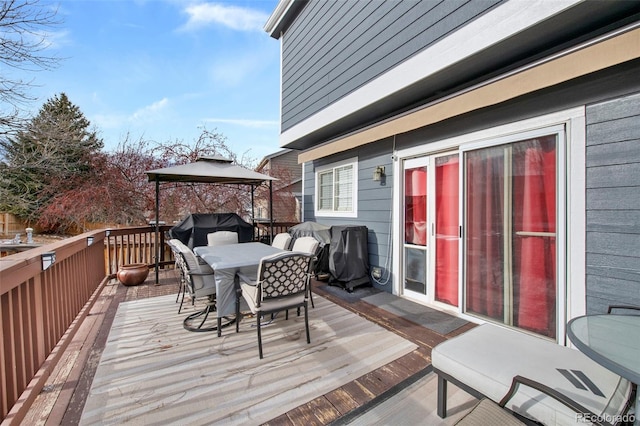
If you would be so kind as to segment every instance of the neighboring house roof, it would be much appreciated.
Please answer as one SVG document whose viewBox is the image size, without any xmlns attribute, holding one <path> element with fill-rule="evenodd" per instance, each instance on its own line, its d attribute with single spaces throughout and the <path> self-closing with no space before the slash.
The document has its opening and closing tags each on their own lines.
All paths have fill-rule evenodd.
<svg viewBox="0 0 640 426">
<path fill-rule="evenodd" d="M 266 166 L 269 161 L 273 159 L 282 156 L 294 150 L 290 149 L 283 149 L 281 150 L 276 152 L 272 154 L 270 154 L 262 158 L 262 159 L 256 168 L 256 170 L 260 170 Z"/>
</svg>

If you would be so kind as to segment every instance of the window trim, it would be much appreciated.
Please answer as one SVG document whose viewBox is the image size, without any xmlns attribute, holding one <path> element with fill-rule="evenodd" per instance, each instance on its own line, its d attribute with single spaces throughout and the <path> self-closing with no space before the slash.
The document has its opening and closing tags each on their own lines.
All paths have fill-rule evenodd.
<svg viewBox="0 0 640 426">
<path fill-rule="evenodd" d="M 314 198 L 314 212 L 316 217 L 340 217 L 353 218 L 357 217 L 358 210 L 357 206 L 358 196 L 358 157 L 354 157 L 342 161 L 336 162 L 318 167 L 315 171 Z M 351 196 L 352 204 L 352 211 L 335 211 L 335 204 L 331 210 L 319 210 L 319 195 L 320 175 L 329 171 L 333 171 L 332 184 L 335 184 L 335 169 L 351 165 L 353 172 L 352 192 Z M 333 201 L 335 201 L 335 193 L 332 194 Z"/>
<path fill-rule="evenodd" d="M 586 136 L 586 116 L 585 105 L 491 127 L 481 130 L 443 139 L 393 152 L 393 174 L 398 177 L 404 159 L 433 154 L 440 151 L 457 149 L 461 151 L 486 144 L 488 140 L 494 141 L 500 138 L 508 138 L 513 134 L 521 135 L 557 125 L 564 126 L 566 142 L 564 156 L 564 194 L 565 222 L 564 270 L 558 269 L 558 276 L 565 280 L 565 289 L 558 294 L 562 299 L 557 302 L 563 304 L 564 318 L 558 317 L 557 342 L 561 345 L 567 345 L 566 332 L 566 321 L 586 313 Z M 393 244 L 398 248 L 401 244 L 402 222 L 397 218 L 402 217 L 401 180 L 397 178 L 394 182 L 393 199 L 393 221 L 394 237 Z M 394 250 L 393 257 L 394 273 L 393 294 L 402 294 L 401 269 L 402 262 L 399 250 Z M 477 317 L 462 313 L 462 307 L 466 302 L 463 298 L 463 272 L 459 280 L 459 307 L 448 310 L 467 320 L 478 323 L 484 322 Z"/>
</svg>

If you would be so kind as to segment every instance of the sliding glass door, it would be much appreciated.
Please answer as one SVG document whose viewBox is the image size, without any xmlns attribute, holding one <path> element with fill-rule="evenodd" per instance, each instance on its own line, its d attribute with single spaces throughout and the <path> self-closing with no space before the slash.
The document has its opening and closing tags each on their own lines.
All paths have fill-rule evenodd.
<svg viewBox="0 0 640 426">
<path fill-rule="evenodd" d="M 465 166 L 465 274 L 466 312 L 554 338 L 556 334 L 557 311 L 556 240 L 557 218 L 557 189 L 558 185 L 557 158 L 559 134 L 548 135 L 479 149 L 466 151 L 464 156 Z"/>
</svg>

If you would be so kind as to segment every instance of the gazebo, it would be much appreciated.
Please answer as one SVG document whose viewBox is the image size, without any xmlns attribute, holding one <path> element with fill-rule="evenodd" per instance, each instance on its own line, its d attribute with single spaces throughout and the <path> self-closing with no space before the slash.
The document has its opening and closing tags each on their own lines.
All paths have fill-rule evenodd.
<svg viewBox="0 0 640 426">
<path fill-rule="evenodd" d="M 156 206 L 155 211 L 155 240 L 159 242 L 159 204 L 160 182 L 171 182 L 249 185 L 252 187 L 251 193 L 252 217 L 254 206 L 254 189 L 265 182 L 269 182 L 269 207 L 270 233 L 273 238 L 273 187 L 272 183 L 276 178 L 250 170 L 235 164 L 229 159 L 218 156 L 200 157 L 194 162 L 186 164 L 148 171 L 146 173 L 150 182 L 155 181 Z M 156 283 L 158 284 L 160 248 L 156 243 L 155 262 Z"/>
</svg>

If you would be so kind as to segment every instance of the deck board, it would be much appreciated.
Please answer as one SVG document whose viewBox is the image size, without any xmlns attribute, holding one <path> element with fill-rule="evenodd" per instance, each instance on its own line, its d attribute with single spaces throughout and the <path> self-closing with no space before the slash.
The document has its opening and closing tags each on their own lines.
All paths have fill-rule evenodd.
<svg viewBox="0 0 640 426">
<path fill-rule="evenodd" d="M 380 370 L 380 374 L 386 374 L 384 387 L 393 386 L 393 382 L 401 382 L 404 374 L 417 374 L 430 364 L 431 349 L 437 344 L 472 328 L 473 324 L 466 325 L 444 336 L 427 329 L 360 300 L 354 301 L 345 291 L 345 297 L 341 297 L 339 292 L 326 293 L 322 289 L 324 282 L 313 282 L 314 292 L 323 296 L 335 303 L 405 338 L 419 346 L 416 350 L 396 360 Z M 85 341 L 80 344 L 85 350 L 84 360 L 77 358 L 83 368 L 79 378 L 69 375 L 66 379 L 63 373 L 53 374 L 47 385 L 47 389 L 53 389 L 49 394 L 38 396 L 55 400 L 55 408 L 51 410 L 51 404 L 43 403 L 34 406 L 28 414 L 29 424 L 39 425 L 48 424 L 79 424 L 79 415 L 85 403 L 95 368 L 91 359 L 99 357 L 111 325 L 108 316 L 98 312 L 94 326 L 101 327 L 99 332 L 84 333 Z M 273 425 L 316 424 L 328 424 L 333 421 L 335 412 L 339 416 L 345 416 L 373 400 L 381 388 L 379 383 L 356 379 L 265 423 Z M 106 290 L 101 297 L 105 299 L 102 303 L 110 304 L 113 299 L 112 307 L 117 307 L 120 302 L 176 293 L 178 288 L 173 270 L 161 271 L 159 285 L 154 284 L 151 277 L 142 285 L 135 288 L 126 288 L 116 283 L 112 286 L 107 286 L 112 293 L 108 294 Z M 416 409 L 426 409 L 435 417 L 435 387 L 420 390 L 427 393 Z M 307 417 L 310 407 L 320 412 L 315 420 Z M 461 411 L 471 408 L 468 402 L 461 404 Z M 455 404 L 450 396 L 449 405 L 454 408 Z M 429 417 L 437 423 L 443 419 Z M 467 395 L 462 390 L 457 395 Z M 61 423 L 60 413 L 65 413 Z M 305 423 L 308 419 L 311 423 Z"/>
</svg>

